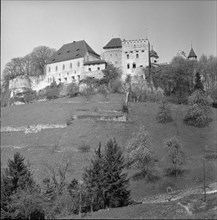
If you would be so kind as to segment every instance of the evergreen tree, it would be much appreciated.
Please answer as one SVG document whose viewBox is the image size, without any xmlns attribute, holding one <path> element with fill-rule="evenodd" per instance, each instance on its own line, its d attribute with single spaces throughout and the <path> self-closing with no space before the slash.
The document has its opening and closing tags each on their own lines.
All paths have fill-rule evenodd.
<svg viewBox="0 0 217 220">
<path fill-rule="evenodd" d="M 105 151 L 103 167 L 103 199 L 104 197 L 105 206 L 110 207 L 119 207 L 124 206 L 129 204 L 130 200 L 130 191 L 126 188 L 128 188 L 129 181 L 127 178 L 127 174 L 122 172 L 124 171 L 125 165 L 123 154 L 121 149 L 118 145 L 115 139 L 111 139 L 107 144 L 105 148 Z"/>
<path fill-rule="evenodd" d="M 94 157 L 95 158 L 91 159 L 91 163 L 89 167 L 85 169 L 85 171 L 83 177 L 84 183 L 87 190 L 89 196 L 90 206 L 92 211 L 95 210 L 99 210 L 97 209 L 103 208 L 101 204 L 102 203 L 103 195 L 102 185 L 103 177 L 103 172 L 102 174 L 103 168 L 103 156 L 101 152 L 101 143 L 99 143 L 99 145 L 97 149 L 95 151 Z"/>
<path fill-rule="evenodd" d="M 8 195 L 12 194 L 12 193 L 17 191 L 17 189 L 21 189 L 22 190 L 26 188 L 27 187 L 33 187 L 34 183 L 33 177 L 32 174 L 27 165 L 25 165 L 24 160 L 25 158 L 18 152 L 14 154 L 14 156 L 13 160 L 9 159 L 8 162 L 8 168 L 5 169 L 5 173 L 3 176 L 3 184 L 5 188 L 5 189 L 8 193 Z"/>
<path fill-rule="evenodd" d="M 194 89 L 195 90 L 200 89 L 198 90 L 204 91 L 203 85 L 201 81 L 201 77 L 199 72 L 197 72 L 196 75 Z"/>
</svg>

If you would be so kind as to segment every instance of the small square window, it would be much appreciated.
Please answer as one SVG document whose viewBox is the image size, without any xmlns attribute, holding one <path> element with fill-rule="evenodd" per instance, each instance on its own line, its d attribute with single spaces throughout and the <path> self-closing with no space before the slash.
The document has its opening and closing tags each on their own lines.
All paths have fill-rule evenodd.
<svg viewBox="0 0 217 220">
<path fill-rule="evenodd" d="M 68 50 L 67 53 L 70 53 L 70 50 Z"/>
<path fill-rule="evenodd" d="M 91 71 L 91 68 L 88 68 L 89 71 Z"/>
<path fill-rule="evenodd" d="M 99 70 L 100 70 L 100 67 L 96 68 Z"/>
</svg>

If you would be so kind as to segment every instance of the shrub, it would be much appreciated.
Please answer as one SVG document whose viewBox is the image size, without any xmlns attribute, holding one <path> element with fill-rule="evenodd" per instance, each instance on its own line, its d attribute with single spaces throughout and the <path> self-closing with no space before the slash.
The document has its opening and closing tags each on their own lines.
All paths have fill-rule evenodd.
<svg viewBox="0 0 217 220">
<path fill-rule="evenodd" d="M 174 176 L 176 177 L 184 172 L 182 167 L 185 163 L 185 156 L 182 145 L 178 139 L 176 138 L 178 137 L 173 137 L 166 141 L 166 146 L 167 156 L 169 164 L 169 166 L 166 170 L 166 175 L 170 176 Z"/>
<path fill-rule="evenodd" d="M 36 99 L 37 99 L 37 95 L 36 92 L 30 89 L 31 90 L 26 91 L 24 95 L 24 99 L 25 103 L 27 103 L 31 102 Z"/>
<path fill-rule="evenodd" d="M 87 86 L 89 87 L 84 88 L 82 92 L 81 91 L 81 95 L 85 96 L 87 101 L 89 101 L 91 97 L 92 94 L 93 96 L 94 92 L 94 88 Z"/>
<path fill-rule="evenodd" d="M 209 115 L 211 111 L 210 107 L 211 103 L 211 100 L 207 97 L 205 95 L 202 91 L 198 90 L 196 90 L 189 98 L 188 102 L 190 106 L 188 108 L 186 114 L 184 118 L 184 122 L 188 125 L 194 126 L 197 127 L 204 127 L 208 125 L 211 120 L 211 119 L 209 116 Z"/>
<path fill-rule="evenodd" d="M 67 96 L 72 97 L 73 97 L 77 96 L 79 92 L 79 88 L 77 84 L 73 82 L 69 84 L 67 88 L 67 93 L 66 91 Z"/>
<path fill-rule="evenodd" d="M 57 87 L 51 88 L 51 87 L 46 90 L 46 94 L 45 95 L 48 100 L 54 99 L 58 98 L 59 94 L 58 89 Z"/>
<path fill-rule="evenodd" d="M 173 191 L 176 187 L 176 185 L 174 181 L 174 180 L 171 179 L 167 177 L 164 177 L 158 181 L 157 186 L 157 187 L 161 194 L 162 193 L 167 193 L 167 191 L 168 187 L 172 188 Z"/>
<path fill-rule="evenodd" d="M 127 113 L 128 115 L 129 111 L 128 107 L 124 102 L 122 105 L 122 109 L 120 110 L 124 113 Z"/>
<path fill-rule="evenodd" d="M 75 119 L 74 118 L 72 114 L 67 120 L 66 118 L 66 125 L 69 126 L 73 123 L 71 122 Z"/>
<path fill-rule="evenodd" d="M 110 86 L 112 94 L 113 93 L 122 93 L 123 91 L 121 80 L 117 78 L 116 80 L 115 78 L 115 80 L 111 82 Z"/>
<path fill-rule="evenodd" d="M 90 151 L 90 146 L 84 143 L 82 144 L 78 147 L 78 150 L 82 153 L 86 153 Z"/>
<path fill-rule="evenodd" d="M 163 99 L 159 107 L 159 113 L 158 111 L 157 116 L 156 118 L 159 123 L 164 123 L 171 122 L 172 120 L 171 110 L 170 109 L 168 103 L 166 103 L 165 99 Z"/>
</svg>

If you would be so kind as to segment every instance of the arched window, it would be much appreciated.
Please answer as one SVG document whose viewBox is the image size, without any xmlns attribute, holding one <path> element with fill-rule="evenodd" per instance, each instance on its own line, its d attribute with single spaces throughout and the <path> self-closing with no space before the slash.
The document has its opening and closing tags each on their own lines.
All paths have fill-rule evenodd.
<svg viewBox="0 0 217 220">
<path fill-rule="evenodd" d="M 72 63 L 70 63 L 70 68 L 72 68 Z"/>
<path fill-rule="evenodd" d="M 136 54 L 136 58 L 139 58 L 139 54 Z"/>
<path fill-rule="evenodd" d="M 130 64 L 128 62 L 127 67 L 127 69 L 130 69 Z"/>
<path fill-rule="evenodd" d="M 63 63 L 63 70 L 65 70 L 65 65 Z"/>
<path fill-rule="evenodd" d="M 52 71 L 51 70 L 50 66 L 48 69 L 48 72 Z"/>
<path fill-rule="evenodd" d="M 129 54 L 127 54 L 127 59 L 129 59 Z"/>
<path fill-rule="evenodd" d="M 78 60 L 77 66 L 80 67 L 80 62 Z"/>
<path fill-rule="evenodd" d="M 58 71 L 58 66 L 56 66 L 56 71 Z"/>
<path fill-rule="evenodd" d="M 136 63 L 133 63 L 133 68 L 136 68 Z"/>
</svg>

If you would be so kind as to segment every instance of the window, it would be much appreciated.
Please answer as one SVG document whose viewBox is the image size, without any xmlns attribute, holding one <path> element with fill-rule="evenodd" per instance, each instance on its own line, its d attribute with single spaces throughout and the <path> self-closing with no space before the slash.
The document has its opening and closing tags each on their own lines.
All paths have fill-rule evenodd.
<svg viewBox="0 0 217 220">
<path fill-rule="evenodd" d="M 59 78 L 59 82 L 61 82 L 61 78 Z"/>
<path fill-rule="evenodd" d="M 110 57 L 112 57 L 112 54 L 110 54 Z"/>
<path fill-rule="evenodd" d="M 154 60 L 154 64 L 155 63 L 158 61 Z"/>
<path fill-rule="evenodd" d="M 80 79 L 80 75 L 76 76 L 79 78 L 77 79 Z"/>
<path fill-rule="evenodd" d="M 127 54 L 127 59 L 129 59 L 129 54 Z"/>
<path fill-rule="evenodd" d="M 100 70 L 100 67 L 97 67 L 98 70 Z"/>
<path fill-rule="evenodd" d="M 88 68 L 89 71 L 91 71 L 91 68 Z"/>
<path fill-rule="evenodd" d="M 76 79 L 74 78 L 76 77 L 72 76 L 72 80 Z"/>
<path fill-rule="evenodd" d="M 144 52 L 144 50 L 141 51 Z"/>
<path fill-rule="evenodd" d="M 56 66 L 56 71 L 58 71 L 58 66 Z"/>
<path fill-rule="evenodd" d="M 134 62 L 133 64 L 133 68 L 136 68 L 136 64 Z"/>
<path fill-rule="evenodd" d="M 67 53 L 70 53 L 70 50 L 68 50 Z"/>
<path fill-rule="evenodd" d="M 65 70 L 65 65 L 63 63 L 63 70 Z"/>
<path fill-rule="evenodd" d="M 77 66 L 80 67 L 80 62 L 78 60 Z"/>
<path fill-rule="evenodd" d="M 52 71 L 51 70 L 50 66 L 48 69 L 48 72 Z"/>
<path fill-rule="evenodd" d="M 72 63 L 70 63 L 70 68 L 72 68 Z"/>
<path fill-rule="evenodd" d="M 136 54 L 136 58 L 139 58 L 139 56 L 140 55 Z"/>
<path fill-rule="evenodd" d="M 127 67 L 127 69 L 130 69 L 130 64 L 128 62 Z"/>
</svg>

